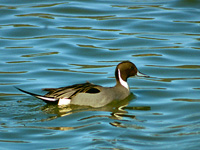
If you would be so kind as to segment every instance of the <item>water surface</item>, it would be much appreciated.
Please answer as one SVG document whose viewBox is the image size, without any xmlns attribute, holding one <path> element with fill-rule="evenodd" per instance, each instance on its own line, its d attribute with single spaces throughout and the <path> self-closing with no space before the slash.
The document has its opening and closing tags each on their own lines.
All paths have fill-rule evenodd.
<svg viewBox="0 0 200 150">
<path fill-rule="evenodd" d="M 140 1 L 134 0 L 100 1 L 66 1 L 62 0 L 52 1 L 45 0 L 35 1 L 15 1 L 9 0 L 0 2 L 0 101 L 0 144 L 3 149 L 60 149 L 117 149 L 121 150 L 150 149 L 172 149 L 195 150 L 199 149 L 200 133 L 200 65 L 199 61 L 200 55 L 200 28 L 199 11 L 200 5 L 198 0 L 148 0 Z M 98 109 L 74 106 L 66 107 L 50 106 L 37 99 L 22 93 L 14 88 L 14 85 L 26 90 L 40 94 L 46 94 L 40 90 L 44 88 L 59 87 L 88 81 L 105 86 L 115 86 L 114 72 L 116 64 L 124 60 L 129 60 L 135 63 L 140 71 L 151 76 L 151 78 L 132 78 L 128 79 L 132 95 L 121 103 L 114 103 Z"/>
</svg>

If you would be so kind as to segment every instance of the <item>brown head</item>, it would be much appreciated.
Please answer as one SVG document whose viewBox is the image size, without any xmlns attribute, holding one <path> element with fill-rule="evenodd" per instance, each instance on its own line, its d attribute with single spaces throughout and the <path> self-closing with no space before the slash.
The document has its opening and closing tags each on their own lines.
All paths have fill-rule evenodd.
<svg viewBox="0 0 200 150">
<path fill-rule="evenodd" d="M 117 66 L 115 72 L 115 76 L 118 83 L 119 81 L 122 85 L 122 81 L 123 83 L 128 81 L 127 80 L 127 79 L 132 76 L 146 77 L 150 77 L 146 75 L 141 73 L 140 71 L 139 73 L 139 71 L 135 65 L 135 64 L 129 61 L 124 61 L 120 63 Z"/>
</svg>

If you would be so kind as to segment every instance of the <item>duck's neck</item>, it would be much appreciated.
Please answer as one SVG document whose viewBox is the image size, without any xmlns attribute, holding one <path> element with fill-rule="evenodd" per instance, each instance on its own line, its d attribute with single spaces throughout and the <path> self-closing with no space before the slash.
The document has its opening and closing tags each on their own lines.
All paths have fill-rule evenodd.
<svg viewBox="0 0 200 150">
<path fill-rule="evenodd" d="M 129 86 L 127 82 L 128 81 L 123 80 L 121 74 L 120 70 L 118 68 L 115 73 L 117 85 L 119 84 L 123 86 L 124 87 L 129 91 Z"/>
</svg>

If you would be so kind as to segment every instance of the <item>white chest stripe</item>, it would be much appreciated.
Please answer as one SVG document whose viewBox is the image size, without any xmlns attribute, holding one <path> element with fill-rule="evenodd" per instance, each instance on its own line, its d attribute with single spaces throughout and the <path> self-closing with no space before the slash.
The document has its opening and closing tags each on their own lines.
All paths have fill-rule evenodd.
<svg viewBox="0 0 200 150">
<path fill-rule="evenodd" d="M 59 105 L 69 105 L 71 101 L 71 99 L 65 98 L 60 98 L 58 104 Z"/>
<path fill-rule="evenodd" d="M 118 72 L 119 80 L 122 86 L 123 86 L 129 90 L 129 88 L 128 83 L 121 78 L 120 70 L 118 68 Z"/>
</svg>

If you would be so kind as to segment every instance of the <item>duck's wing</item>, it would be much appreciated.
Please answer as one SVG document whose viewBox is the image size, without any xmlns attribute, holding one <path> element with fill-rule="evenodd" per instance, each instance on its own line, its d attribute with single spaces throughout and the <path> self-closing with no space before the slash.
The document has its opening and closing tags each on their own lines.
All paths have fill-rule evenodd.
<svg viewBox="0 0 200 150">
<path fill-rule="evenodd" d="M 47 88 L 42 90 L 47 91 L 48 91 L 48 93 L 44 95 L 44 96 L 32 93 L 21 89 L 17 87 L 14 87 L 21 91 L 28 94 L 40 99 L 42 99 L 44 102 L 49 103 L 58 104 L 58 102 L 60 99 L 64 99 L 70 101 L 70 99 L 71 99 L 79 93 L 99 93 L 100 91 L 100 87 L 102 86 L 95 85 L 91 83 L 87 82 L 88 83 L 78 84 L 77 84 L 70 86 L 58 88 Z"/>
<path fill-rule="evenodd" d="M 49 97 L 53 97 L 57 99 L 63 98 L 67 98 L 70 99 L 75 96 L 79 93 L 99 93 L 100 91 L 100 87 L 102 86 L 95 85 L 91 83 L 87 82 L 88 83 L 78 84 L 77 84 L 70 86 L 58 88 L 50 88 L 42 89 L 49 92 L 44 96 Z"/>
</svg>

